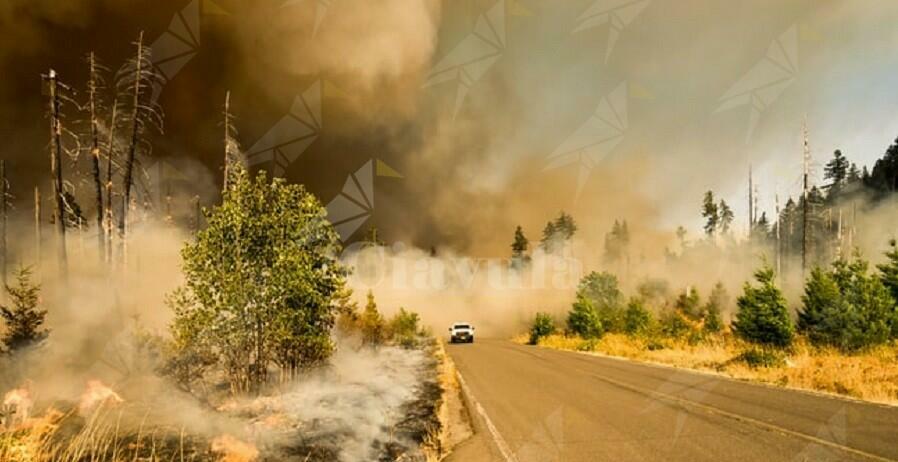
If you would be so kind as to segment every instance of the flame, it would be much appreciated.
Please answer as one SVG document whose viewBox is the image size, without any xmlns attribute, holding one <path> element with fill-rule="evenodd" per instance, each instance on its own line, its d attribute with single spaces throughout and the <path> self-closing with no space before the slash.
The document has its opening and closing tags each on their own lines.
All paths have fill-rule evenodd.
<svg viewBox="0 0 898 462">
<path fill-rule="evenodd" d="M 80 400 L 79 408 L 82 414 L 88 413 L 99 405 L 108 404 L 119 404 L 124 401 L 118 394 L 98 380 L 92 380 L 87 383 L 87 387 Z"/>
<path fill-rule="evenodd" d="M 252 462 L 258 459 L 259 452 L 255 446 L 240 440 L 228 434 L 224 434 L 213 439 L 211 448 L 212 452 L 222 455 L 218 462 Z"/>
<path fill-rule="evenodd" d="M 33 400 L 31 399 L 29 390 L 23 387 L 8 391 L 4 396 L 1 415 L 6 414 L 11 415 L 8 422 L 11 426 L 16 421 L 23 423 L 27 420 L 31 409 L 33 405 Z"/>
</svg>

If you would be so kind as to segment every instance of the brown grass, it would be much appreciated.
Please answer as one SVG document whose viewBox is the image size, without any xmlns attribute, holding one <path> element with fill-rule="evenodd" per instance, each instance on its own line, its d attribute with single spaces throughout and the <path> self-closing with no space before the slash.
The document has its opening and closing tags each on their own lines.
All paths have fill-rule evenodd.
<svg viewBox="0 0 898 462">
<path fill-rule="evenodd" d="M 465 407 L 462 401 L 460 384 L 458 380 L 456 367 L 447 353 L 442 342 L 437 341 L 434 354 L 439 363 L 438 371 L 442 397 L 438 411 L 439 429 L 434 429 L 427 437 L 422 449 L 428 462 L 436 462 L 444 459 L 450 454 L 453 447 L 471 436 L 472 432 Z"/>
<path fill-rule="evenodd" d="M 657 349 L 650 349 L 648 340 L 620 334 L 608 334 L 599 340 L 587 341 L 577 337 L 554 335 L 541 339 L 538 346 L 555 349 L 580 351 L 678 367 L 712 372 L 739 379 L 750 380 L 788 387 L 836 394 L 873 402 L 898 405 L 898 344 L 886 345 L 857 355 L 847 355 L 835 350 L 814 348 L 801 339 L 785 357 L 785 364 L 771 367 L 751 367 L 737 357 L 752 346 L 728 335 L 715 337 L 693 345 L 681 340 L 665 339 L 652 342 Z M 518 336 L 513 341 L 526 344 L 526 337 Z"/>
</svg>

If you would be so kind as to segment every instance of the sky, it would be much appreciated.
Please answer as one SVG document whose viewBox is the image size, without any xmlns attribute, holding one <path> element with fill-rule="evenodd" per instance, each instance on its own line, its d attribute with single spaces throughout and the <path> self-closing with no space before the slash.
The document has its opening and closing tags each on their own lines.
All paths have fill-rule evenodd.
<svg viewBox="0 0 898 462">
<path fill-rule="evenodd" d="M 27 201 L 32 185 L 47 176 L 45 102 L 39 75 L 54 66 L 73 87 L 84 87 L 83 55 L 93 50 L 113 70 L 128 57 L 137 34 L 143 29 L 167 80 L 158 97 L 167 115 L 165 134 L 153 135 L 154 153 L 143 162 L 148 166 L 163 160 L 182 188 L 212 204 L 221 167 L 221 104 L 230 90 L 239 138 L 252 164 L 308 186 L 342 223 L 346 240 L 353 240 L 374 224 L 387 240 L 403 240 L 424 248 L 444 246 L 475 253 L 504 253 L 517 223 L 536 238 L 546 220 L 566 209 L 581 221 L 583 232 L 601 236 L 615 219 L 627 219 L 644 227 L 669 231 L 681 224 L 699 233 L 701 194 L 710 189 L 731 204 L 742 228 L 747 218 L 747 173 L 751 164 L 759 185 L 761 209 L 773 212 L 775 195 L 794 196 L 800 187 L 802 124 L 806 119 L 817 184 L 823 181 L 821 167 L 837 148 L 859 165 L 871 165 L 898 135 L 898 76 L 898 3 L 878 1 L 756 0 L 736 3 L 705 0 L 386 0 L 378 3 L 365 0 L 166 0 L 151 2 L 132 0 L 7 0 L 0 8 L 0 25 L 6 38 L 0 46 L 0 127 L 8 141 L 0 149 L 15 177 L 11 187 L 19 202 Z M 268 162 L 277 147 L 278 166 Z"/>
</svg>

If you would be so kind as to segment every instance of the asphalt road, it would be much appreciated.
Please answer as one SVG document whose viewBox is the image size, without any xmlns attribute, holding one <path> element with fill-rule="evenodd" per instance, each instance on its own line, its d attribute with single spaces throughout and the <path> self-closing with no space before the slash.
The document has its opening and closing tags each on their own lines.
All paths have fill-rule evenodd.
<svg viewBox="0 0 898 462">
<path fill-rule="evenodd" d="M 478 339 L 476 343 L 446 346 L 460 373 L 476 435 L 458 447 L 447 460 L 457 462 L 606 461 L 789 461 L 898 460 L 898 408 L 863 403 L 792 390 L 737 381 L 706 374 L 621 360 L 514 344 L 503 340 Z"/>
</svg>

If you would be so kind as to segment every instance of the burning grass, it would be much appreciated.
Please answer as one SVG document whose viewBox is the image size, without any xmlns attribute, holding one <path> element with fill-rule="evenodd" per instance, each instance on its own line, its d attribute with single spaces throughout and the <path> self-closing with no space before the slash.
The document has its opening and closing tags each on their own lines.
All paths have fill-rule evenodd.
<svg viewBox="0 0 898 462">
<path fill-rule="evenodd" d="M 607 334 L 600 339 L 588 340 L 573 336 L 553 335 L 540 339 L 539 346 L 563 350 L 581 351 L 716 373 L 739 379 L 751 380 L 793 388 L 826 392 L 879 403 L 898 405 L 898 344 L 883 346 L 856 355 L 847 355 L 836 350 L 816 348 L 801 340 L 788 352 L 775 352 L 782 361 L 772 361 L 768 367 L 746 361 L 745 352 L 757 352 L 756 348 L 729 335 L 714 336 L 701 342 L 693 343 L 677 339 L 650 339 L 619 334 Z M 526 343 L 526 336 L 517 336 L 515 342 Z"/>
</svg>

